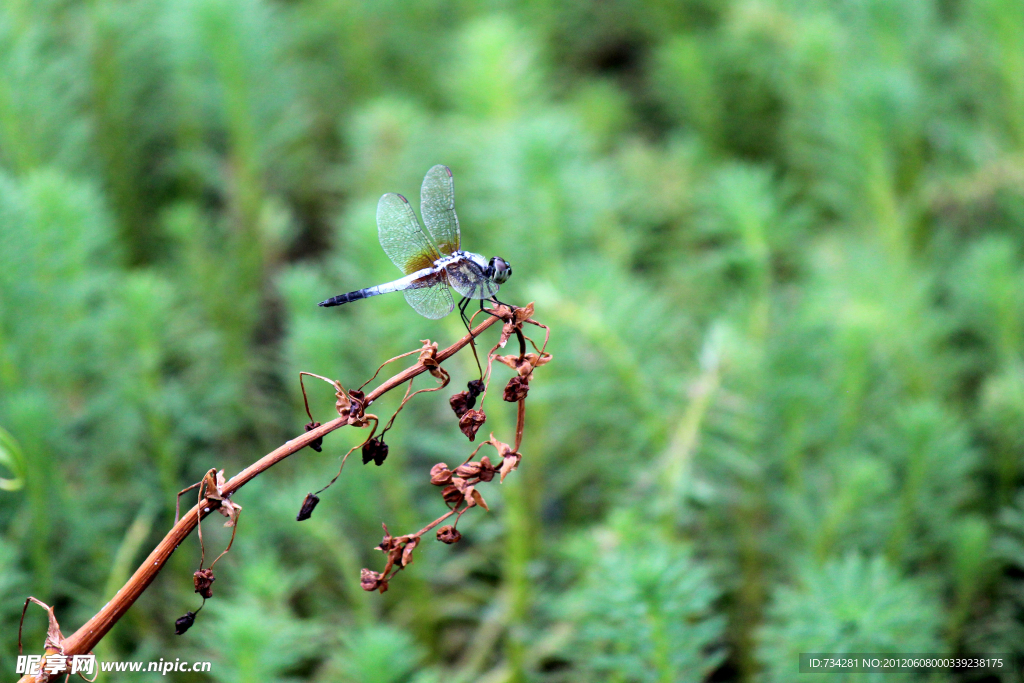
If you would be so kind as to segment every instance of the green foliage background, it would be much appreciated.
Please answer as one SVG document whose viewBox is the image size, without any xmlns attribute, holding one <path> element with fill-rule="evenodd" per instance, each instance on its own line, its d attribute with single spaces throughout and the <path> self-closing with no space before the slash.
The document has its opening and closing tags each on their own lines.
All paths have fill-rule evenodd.
<svg viewBox="0 0 1024 683">
<path fill-rule="evenodd" d="M 352 466 L 307 523 L 293 522 L 303 495 L 326 482 L 358 434 L 341 431 L 256 480 L 235 498 L 244 507 L 234 551 L 219 564 L 215 595 L 186 637 L 173 636 L 173 620 L 198 603 L 189 580 L 199 552 L 193 537 L 96 651 L 103 660 L 212 659 L 212 673 L 171 679 L 206 681 L 757 681 L 793 680 L 799 651 L 1018 652 L 1024 650 L 1024 8 L 1020 0 L 610 0 L 599 2 L 421 0 L 12 0 L 0 6 L 0 497 L 0 670 L 13 675 L 19 607 L 28 593 L 54 605 L 68 634 L 106 602 L 172 522 L 174 494 L 213 465 L 232 474 L 302 429 L 299 369 L 358 385 L 385 359 L 431 338 L 447 344 L 461 332 L 456 315 L 435 323 L 416 316 L 398 296 L 325 311 L 317 300 L 397 275 L 376 242 L 375 200 L 389 190 L 415 197 L 424 171 L 437 162 L 454 169 L 465 246 L 515 264 L 504 300 L 536 303 L 538 317 L 552 326 L 554 362 L 536 373 L 521 467 L 505 484 L 485 487 L 493 512 L 466 515 L 460 546 L 425 543 L 385 596 L 360 591 L 359 567 L 380 568 L 379 522 L 400 533 L 417 529 L 443 510 L 426 470 L 469 453 L 443 395 L 421 395 L 399 418 L 384 468 Z M 509 434 L 515 417 L 495 402 L 485 429 Z M 330 418 L 331 391 L 312 386 L 315 416 Z M 41 647 L 44 623 L 34 612 L 27 623 L 31 650 Z M 473 377 L 468 355 L 452 365 L 457 385 Z M 209 525 L 213 545 L 227 533 Z"/>
</svg>

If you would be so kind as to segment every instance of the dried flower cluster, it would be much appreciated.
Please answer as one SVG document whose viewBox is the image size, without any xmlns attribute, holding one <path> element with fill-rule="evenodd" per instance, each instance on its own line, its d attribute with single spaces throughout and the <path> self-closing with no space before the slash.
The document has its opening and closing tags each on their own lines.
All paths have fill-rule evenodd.
<svg viewBox="0 0 1024 683">
<path fill-rule="evenodd" d="M 449 384 L 450 376 L 441 364 L 467 346 L 472 346 L 480 333 L 499 320 L 504 323 L 500 340 L 489 352 L 485 371 L 449 400 L 462 431 L 472 441 L 486 420 L 483 407 L 495 359 L 517 371 L 505 388 L 503 398 L 518 405 L 514 446 L 498 441 L 493 434 L 452 471 L 442 462 L 430 469 L 430 482 L 438 487 L 448 511 L 416 533 L 393 537 L 384 525 L 385 536 L 378 547 L 387 557 L 383 572 L 362 569 L 361 584 L 365 590 L 387 591 L 389 579 L 412 562 L 413 554 L 423 535 L 437 526 L 436 539 L 449 545 L 461 541 L 462 535 L 456 527 L 463 514 L 473 507 L 489 508 L 477 486 L 499 477 L 499 482 L 518 467 L 525 419 L 525 401 L 534 369 L 551 360 L 545 350 L 550 330 L 532 318 L 533 305 L 518 309 L 501 304 L 485 311 L 491 316 L 468 335 L 443 351 L 426 339 L 419 348 L 386 361 L 363 386 L 348 392 L 338 381 L 306 372 L 300 373 L 300 384 L 309 421 L 304 427 L 306 436 L 287 442 L 226 481 L 223 470 L 210 469 L 202 479 L 177 495 L 198 489 L 198 504 L 181 519 L 177 503 L 174 526 L 122 588 L 101 610 L 67 639 L 62 636 L 52 608 L 31 597 L 25 602 L 39 604 L 49 612 L 50 623 L 45 644 L 46 654 L 61 657 L 88 653 L 142 593 L 193 528 L 198 530 L 201 553 L 199 566 L 193 575 L 194 591 L 202 597 L 203 605 L 175 620 L 175 634 L 188 632 L 207 599 L 213 598 L 214 565 L 232 548 L 242 507 L 230 499 L 233 493 L 270 467 L 308 446 L 321 453 L 324 435 L 345 425 L 370 429 L 367 439 L 344 454 L 338 473 L 322 490 L 306 495 L 296 520 L 309 519 L 320 500 L 318 495 L 337 480 L 349 454 L 361 447 L 364 464 L 382 465 L 390 449 L 383 438 L 407 402 L 420 393 L 439 391 Z M 305 375 L 321 379 L 335 388 L 337 418 L 323 424 L 313 419 L 302 380 Z M 227 518 L 224 526 L 232 528 L 231 540 L 217 558 L 207 567 L 201 521 L 215 511 Z M 408 389 L 398 407 L 378 434 L 379 418 L 365 411 L 374 400 L 405 383 Z M 366 394 L 362 390 L 390 362 L 418 353 L 417 362 Z M 525 323 L 545 329 L 545 341 L 540 348 L 521 331 Z M 518 356 L 500 356 L 495 353 L 515 334 L 521 350 Z M 429 372 L 438 386 L 412 391 L 414 377 Z M 494 461 L 487 455 L 473 460 L 486 444 L 498 452 Z M 48 681 L 53 677 L 42 673 L 34 681 Z M 536 353 L 526 353 L 526 341 L 532 344 Z M 441 524 L 454 516 L 453 524 Z M 19 653 L 21 649 L 21 630 L 19 626 Z"/>
<path fill-rule="evenodd" d="M 20 656 L 23 652 L 22 643 L 22 629 L 27 609 L 30 603 L 38 605 L 47 611 L 48 619 L 48 626 L 47 633 L 44 643 L 44 660 L 48 665 L 53 657 L 59 661 L 66 658 L 65 643 L 65 638 L 62 633 L 54 612 L 54 608 L 33 597 L 28 597 L 24 604 L 18 634 L 18 652 Z M 35 680 L 41 683 L 59 678 L 62 673 L 51 672 L 42 666 Z"/>
<path fill-rule="evenodd" d="M 515 370 L 517 374 L 510 379 L 503 392 L 503 400 L 519 404 L 514 447 L 498 440 L 493 434 L 476 448 L 464 462 L 453 469 L 443 462 L 435 464 L 429 471 L 430 484 L 441 488 L 440 493 L 448 511 L 416 533 L 395 537 L 390 536 L 386 526 L 384 539 L 378 548 L 388 556 L 383 572 L 362 569 L 361 584 L 364 590 L 386 592 L 391 578 L 411 562 L 413 552 L 424 534 L 435 527 L 437 540 L 447 544 L 458 543 L 463 536 L 456 526 L 464 513 L 477 506 L 489 511 L 487 503 L 478 488 L 479 484 L 492 481 L 497 474 L 500 482 L 519 465 L 522 457 L 518 450 L 521 443 L 525 418 L 525 401 L 535 369 L 549 362 L 552 356 L 545 352 L 549 329 L 532 318 L 534 308 L 532 304 L 523 308 L 513 308 L 503 305 L 486 311 L 504 321 L 500 339 L 489 352 L 486 371 L 481 379 L 470 381 L 466 390 L 450 396 L 449 403 L 458 420 L 459 429 L 472 441 L 487 418 L 482 406 L 490 382 L 493 362 L 497 360 Z M 545 329 L 545 343 L 539 348 L 522 331 L 523 325 L 528 323 Z M 515 335 L 519 340 L 520 354 L 503 356 L 496 354 Z M 474 459 L 485 444 L 493 447 L 498 454 L 495 462 L 487 455 Z M 526 353 L 526 341 L 533 345 L 535 352 Z M 454 516 L 455 522 L 441 526 L 442 522 Z"/>
<path fill-rule="evenodd" d="M 195 612 L 189 611 L 175 621 L 175 634 L 182 635 L 194 624 L 195 618 L 207 599 L 213 598 L 212 585 L 216 579 L 213 567 L 231 548 L 237 529 L 237 524 L 242 507 L 230 500 L 231 493 L 225 491 L 227 482 L 223 470 L 210 469 L 201 481 L 179 492 L 176 503 L 176 523 L 179 515 L 180 495 L 198 487 L 197 527 L 201 551 L 200 567 L 193 573 L 193 582 L 195 590 L 203 599 L 203 603 Z M 204 568 L 205 558 L 205 545 L 202 535 L 202 518 L 204 497 L 207 505 L 206 510 L 214 509 L 227 518 L 224 526 L 232 529 L 232 534 L 227 546 L 208 568 Z M 310 431 L 309 424 L 305 431 Z"/>
<path fill-rule="evenodd" d="M 392 577 L 411 563 L 413 552 L 424 534 L 450 517 L 456 516 L 454 524 L 437 527 L 436 539 L 449 545 L 458 542 L 463 537 L 457 528 L 458 521 L 467 510 L 477 506 L 490 510 L 477 486 L 480 482 L 490 482 L 498 474 L 502 482 L 506 475 L 517 468 L 522 456 L 513 451 L 510 445 L 497 441 L 492 434 L 490 439 L 479 446 L 466 461 L 451 471 L 445 462 L 434 465 L 430 471 L 430 483 L 442 488 L 441 495 L 449 511 L 414 534 L 392 537 L 384 524 L 384 538 L 377 548 L 388 556 L 383 571 L 377 572 L 363 568 L 361 576 L 361 584 L 364 590 L 385 592 Z M 472 460 L 484 445 L 491 445 L 496 449 L 501 459 L 495 466 L 486 454 L 477 461 Z"/>
</svg>

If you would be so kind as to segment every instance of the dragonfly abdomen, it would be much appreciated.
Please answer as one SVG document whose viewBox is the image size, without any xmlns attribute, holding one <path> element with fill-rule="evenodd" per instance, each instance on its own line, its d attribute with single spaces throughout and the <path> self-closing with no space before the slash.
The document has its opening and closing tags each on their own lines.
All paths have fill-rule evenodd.
<svg viewBox="0 0 1024 683">
<path fill-rule="evenodd" d="M 381 293 L 378 291 L 371 291 L 378 289 L 376 287 L 372 288 L 366 288 L 350 292 L 332 297 L 317 304 L 322 307 L 331 307 L 340 305 L 372 296 Z"/>
<path fill-rule="evenodd" d="M 324 307 L 338 306 L 347 303 L 365 298 L 387 293 L 413 288 L 419 288 L 429 286 L 435 282 L 436 274 L 435 268 L 421 270 L 395 281 L 338 295 L 321 302 L 317 305 Z"/>
</svg>

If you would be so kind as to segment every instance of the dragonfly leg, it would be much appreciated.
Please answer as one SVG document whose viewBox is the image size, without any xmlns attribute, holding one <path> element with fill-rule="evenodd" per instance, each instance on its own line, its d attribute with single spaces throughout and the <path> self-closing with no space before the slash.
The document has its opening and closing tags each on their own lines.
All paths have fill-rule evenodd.
<svg viewBox="0 0 1024 683">
<path fill-rule="evenodd" d="M 463 298 L 459 305 L 460 316 L 467 330 L 472 338 L 473 334 L 469 319 L 466 313 L 466 308 L 471 300 L 468 296 Z"/>
<path fill-rule="evenodd" d="M 494 302 L 495 305 L 504 306 L 508 307 L 513 313 L 518 307 L 508 303 L 502 302 L 493 296 L 488 300 Z M 483 300 L 481 300 L 481 310 L 483 310 Z"/>
<path fill-rule="evenodd" d="M 471 326 L 471 322 L 466 312 L 468 305 L 472 299 L 464 296 L 459 305 L 460 315 L 465 326 L 470 336 L 470 344 L 472 348 L 474 357 L 480 373 L 480 380 L 483 381 L 483 370 L 478 357 L 476 347 L 473 341 L 475 337 Z M 482 310 L 482 302 L 481 307 Z"/>
</svg>

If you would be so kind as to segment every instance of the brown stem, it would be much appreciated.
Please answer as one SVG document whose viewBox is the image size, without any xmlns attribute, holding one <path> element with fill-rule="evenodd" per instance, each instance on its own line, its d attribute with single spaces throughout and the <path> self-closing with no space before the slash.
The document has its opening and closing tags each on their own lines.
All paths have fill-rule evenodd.
<svg viewBox="0 0 1024 683">
<path fill-rule="evenodd" d="M 74 633 L 64 640 L 64 655 L 88 654 L 154 580 L 177 546 L 183 542 L 196 526 L 199 519 L 209 514 L 216 507 L 208 500 L 203 500 L 177 522 L 125 584 L 103 608 Z M 227 497 L 271 467 L 304 448 L 311 442 L 347 424 L 347 419 L 339 417 L 287 442 L 263 457 L 230 479 L 223 488 L 222 495 Z M 419 362 L 382 383 L 366 397 L 366 407 L 386 393 L 429 370 Z M 500 320 L 495 317 L 489 317 L 469 334 L 436 355 L 437 362 L 443 362 L 470 343 L 471 339 Z M 18 683 L 32 683 L 49 680 L 44 672 L 42 679 L 26 674 Z"/>
<path fill-rule="evenodd" d="M 238 525 L 238 517 L 236 517 L 232 526 L 232 532 L 231 537 L 227 546 L 221 553 L 211 564 L 209 568 L 212 570 L 216 563 L 225 555 L 229 552 L 235 539 Z"/>
<path fill-rule="evenodd" d="M 391 429 L 397 416 L 408 402 L 415 396 L 421 393 L 426 393 L 438 391 L 446 387 L 450 381 L 450 377 L 447 372 L 440 370 L 443 374 L 443 378 L 441 382 L 438 386 L 421 389 L 410 394 L 414 379 L 409 380 L 409 385 L 403 398 L 400 404 L 382 430 L 381 437 L 383 439 L 384 434 Z M 470 342 L 472 346 L 472 339 Z"/>
<path fill-rule="evenodd" d="M 363 442 L 351 447 L 342 458 L 338 473 L 330 481 L 327 485 L 316 491 L 314 495 L 318 495 L 333 485 L 341 475 L 345 464 L 349 455 L 357 449 L 361 448 L 373 438 L 379 423 L 379 419 L 373 417 L 374 425 L 370 433 Z"/>
<path fill-rule="evenodd" d="M 525 399 L 521 399 L 518 403 L 517 416 L 517 423 L 515 437 L 515 442 L 513 450 L 518 453 L 521 445 L 525 423 Z"/>
<path fill-rule="evenodd" d="M 452 509 L 424 527 L 413 535 L 415 537 L 422 537 L 422 535 L 434 528 L 443 521 L 447 519 L 454 514 L 456 514 L 456 510 Z"/>
</svg>

